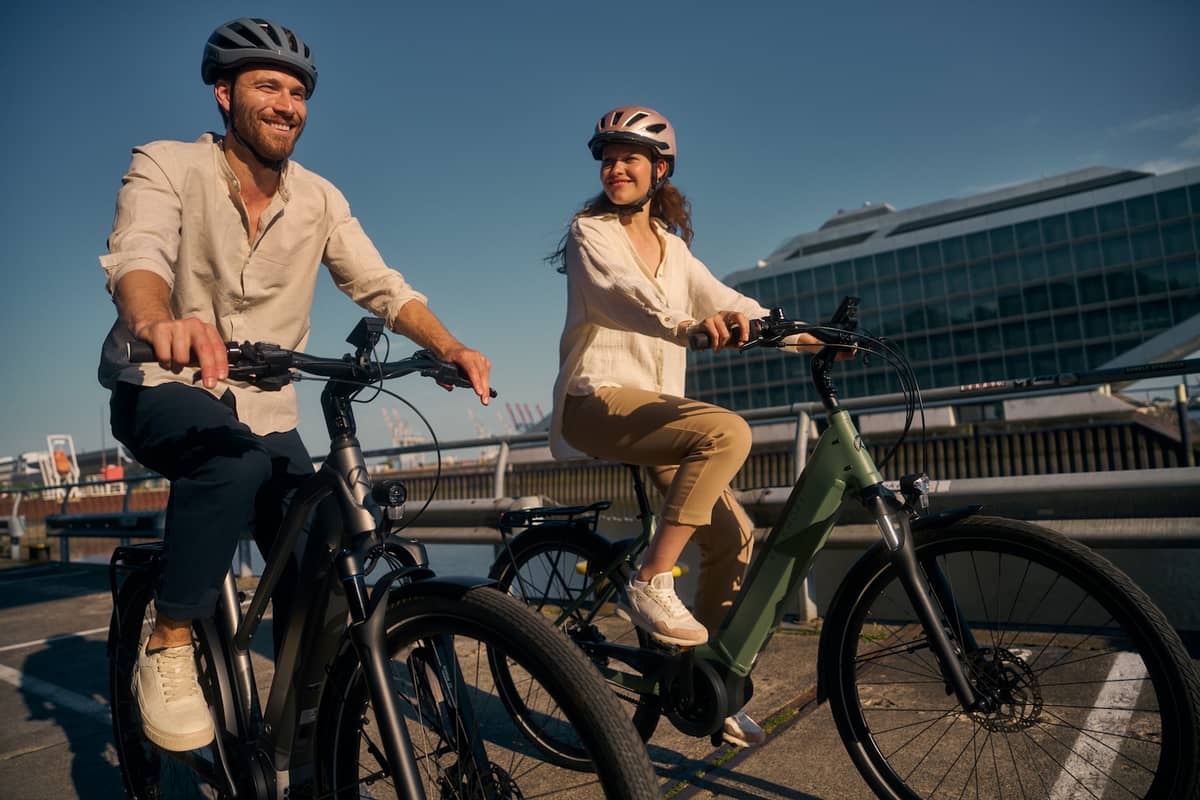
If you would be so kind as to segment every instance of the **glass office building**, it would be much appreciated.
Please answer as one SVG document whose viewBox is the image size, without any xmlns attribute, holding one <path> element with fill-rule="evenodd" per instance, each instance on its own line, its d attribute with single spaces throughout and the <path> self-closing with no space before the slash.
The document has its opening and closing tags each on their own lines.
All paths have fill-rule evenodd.
<svg viewBox="0 0 1200 800">
<path fill-rule="evenodd" d="M 921 387 L 939 387 L 1097 368 L 1134 357 L 1143 362 L 1182 355 L 1200 346 L 1200 171 L 1199 167 L 1161 175 L 1097 167 L 962 199 L 950 200 L 899 211 L 884 203 L 836 214 L 816 231 L 790 239 L 756 267 L 728 275 L 724 281 L 769 307 L 782 307 L 790 317 L 812 321 L 828 318 L 844 295 L 860 296 L 862 327 L 892 340 L 910 359 Z M 739 410 L 817 399 L 808 381 L 807 359 L 765 350 L 691 355 L 688 395 Z M 897 390 L 890 368 L 880 361 L 846 370 L 842 381 L 846 395 L 879 394 Z"/>
</svg>

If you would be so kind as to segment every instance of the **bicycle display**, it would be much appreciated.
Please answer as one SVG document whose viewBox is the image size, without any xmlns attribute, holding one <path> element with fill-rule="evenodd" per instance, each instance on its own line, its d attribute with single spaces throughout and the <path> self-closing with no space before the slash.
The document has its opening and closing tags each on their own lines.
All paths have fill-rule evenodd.
<svg viewBox="0 0 1200 800">
<path fill-rule="evenodd" d="M 304 373 L 327 378 L 321 399 L 331 447 L 323 465 L 296 489 L 246 614 L 232 573 L 227 574 L 215 616 L 194 624 L 200 680 L 218 732 L 212 746 L 186 753 L 167 753 L 144 737 L 132 685 L 139 645 L 154 622 L 153 592 L 164 559 L 161 543 L 117 548 L 110 567 L 114 606 L 109 638 L 111 696 L 115 743 L 128 796 L 138 799 L 205 796 L 228 798 L 466 798 L 498 800 L 535 796 L 568 796 L 575 788 L 595 784 L 613 799 L 658 797 L 657 782 L 640 738 L 592 665 L 561 633 L 516 600 L 492 589 L 488 579 L 437 576 L 429 569 L 423 547 L 392 532 L 406 491 L 397 480 L 372 484 L 356 434 L 352 404 L 363 389 L 384 392 L 384 380 L 418 372 L 445 385 L 470 386 L 456 368 L 422 351 L 407 359 L 382 364 L 372 357 L 383 323 L 368 317 L 348 337 L 356 352 L 339 359 L 317 358 L 266 344 L 228 345 L 230 378 L 277 390 Z M 270 691 L 262 702 L 250 654 L 251 641 L 294 553 L 298 559 L 297 593 L 287 619 L 274 619 L 277 647 Z M 556 762 L 546 759 L 537 744 L 540 736 L 570 743 L 575 759 Z M 131 348 L 131 361 L 154 360 L 149 348 Z M 492 680 L 488 663 L 503 671 L 504 681 Z"/>
<path fill-rule="evenodd" d="M 880 798 L 1192 798 L 1200 796 L 1200 680 L 1179 637 L 1150 599 L 1112 564 L 1082 545 L 1038 525 L 981 514 L 977 505 L 928 513 L 924 475 L 901 478 L 899 492 L 888 488 L 837 394 L 831 370 L 838 353 L 851 347 L 894 365 L 908 400 L 905 434 L 919 404 L 919 389 L 905 358 L 887 342 L 857 330 L 857 298 L 847 298 L 827 324 L 811 325 L 787 320 L 779 310 L 751 324 L 749 347 L 796 348 L 796 334 L 809 333 L 827 346 L 811 358 L 812 380 L 826 410 L 827 425 L 777 520 L 759 548 L 727 619 L 704 646 L 685 650 L 661 645 L 614 614 L 616 599 L 654 530 L 653 513 L 636 467 L 633 471 L 643 529 L 641 536 L 613 542 L 597 531 L 605 502 L 586 507 L 529 509 L 505 515 L 502 528 L 512 534 L 490 572 L 501 588 L 535 608 L 568 634 L 608 679 L 644 738 L 649 738 L 664 714 L 679 731 L 719 742 L 720 722 L 751 698 L 753 665 L 832 530 L 845 501 L 860 502 L 871 515 L 881 537 L 842 578 L 823 620 L 818 655 L 818 698 L 829 702 L 841 739 L 866 782 Z M 570 752 L 569 743 L 547 740 L 542 748 Z"/>
</svg>

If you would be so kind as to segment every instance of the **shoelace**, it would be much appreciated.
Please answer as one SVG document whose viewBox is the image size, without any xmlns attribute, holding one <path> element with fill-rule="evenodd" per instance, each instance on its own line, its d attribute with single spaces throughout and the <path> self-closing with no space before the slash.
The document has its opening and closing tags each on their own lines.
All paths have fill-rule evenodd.
<svg viewBox="0 0 1200 800">
<path fill-rule="evenodd" d="M 657 587 L 649 582 L 642 590 L 657 603 L 664 608 L 671 617 L 678 617 L 690 613 L 674 591 Z"/>
<path fill-rule="evenodd" d="M 198 687 L 192 646 L 167 648 L 156 655 L 155 662 L 155 669 L 160 681 L 165 703 L 178 699 L 185 699 L 195 694 Z"/>
</svg>

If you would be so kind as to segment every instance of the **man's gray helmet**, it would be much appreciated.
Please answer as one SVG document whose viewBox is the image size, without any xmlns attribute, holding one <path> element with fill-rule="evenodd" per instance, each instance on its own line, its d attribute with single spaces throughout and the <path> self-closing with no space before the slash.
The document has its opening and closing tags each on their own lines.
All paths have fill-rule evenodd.
<svg viewBox="0 0 1200 800">
<path fill-rule="evenodd" d="M 603 115 L 597 123 L 593 135 L 589 141 L 588 146 L 594 158 L 601 161 L 604 145 L 615 143 L 635 144 L 649 147 L 658 159 L 665 161 L 668 166 L 666 177 L 673 175 L 676 155 L 676 145 L 674 129 L 665 117 L 652 109 L 641 106 L 624 106 L 612 110 Z"/>
<path fill-rule="evenodd" d="M 211 85 L 224 73 L 255 65 L 277 67 L 296 74 L 304 83 L 309 97 L 313 94 L 317 80 L 317 72 L 309 47 L 291 30 L 267 19 L 259 18 L 239 18 L 219 26 L 212 34 L 205 45 L 201 68 L 203 83 Z"/>
</svg>

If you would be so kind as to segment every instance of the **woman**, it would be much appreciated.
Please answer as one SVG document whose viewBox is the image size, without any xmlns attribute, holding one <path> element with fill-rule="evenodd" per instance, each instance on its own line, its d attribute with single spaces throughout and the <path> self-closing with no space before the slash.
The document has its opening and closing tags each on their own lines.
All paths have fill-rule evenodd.
<svg viewBox="0 0 1200 800">
<path fill-rule="evenodd" d="M 688 249 L 692 236 L 689 202 L 670 181 L 676 162 L 675 132 L 666 118 L 649 108 L 626 105 L 602 116 L 588 145 L 600 168 L 602 190 L 574 218 L 560 248 L 552 258 L 568 276 L 568 311 L 560 346 L 560 369 L 556 383 L 551 445 L 556 457 L 574 456 L 573 448 L 602 459 L 646 466 L 665 497 L 661 522 L 617 609 L 622 615 L 663 642 L 684 646 L 702 645 L 723 620 L 742 579 L 752 549 L 752 523 L 733 495 L 729 484 L 751 450 L 749 425 L 733 412 L 683 397 L 687 338 L 692 331 L 707 331 L 715 351 L 746 342 L 749 318 L 766 316 L 768 310 L 718 281 Z M 687 542 L 694 538 L 701 553 L 693 616 L 676 595 L 671 571 Z M 743 746 L 762 742 L 763 730 L 741 711 L 724 721 L 725 740 Z"/>
</svg>

